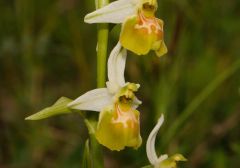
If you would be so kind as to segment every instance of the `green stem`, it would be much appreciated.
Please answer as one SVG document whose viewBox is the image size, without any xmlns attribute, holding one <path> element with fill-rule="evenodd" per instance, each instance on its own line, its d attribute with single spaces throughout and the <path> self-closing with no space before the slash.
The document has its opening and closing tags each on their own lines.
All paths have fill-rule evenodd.
<svg viewBox="0 0 240 168">
<path fill-rule="evenodd" d="M 107 53 L 108 39 L 108 35 L 109 31 L 108 28 L 108 24 L 104 24 L 106 23 L 102 24 L 98 24 L 98 37 L 97 54 L 97 86 L 100 88 L 105 86 L 106 78 L 106 65 Z M 101 8 L 109 3 L 109 0 L 97 0 L 98 2 L 96 7 L 99 8 Z"/>
<path fill-rule="evenodd" d="M 213 80 L 207 87 L 202 90 L 199 95 L 192 100 L 192 101 L 172 125 L 167 133 L 163 144 L 164 146 L 170 142 L 173 137 L 179 130 L 181 127 L 186 121 L 194 112 L 201 104 L 203 101 L 207 99 L 209 95 L 219 87 L 223 82 L 237 71 L 240 69 L 240 61 L 236 61 L 229 69 L 227 69 Z"/>
<path fill-rule="evenodd" d="M 98 24 L 98 33 L 97 52 L 97 87 L 100 88 L 105 87 L 106 77 L 106 61 L 107 57 L 108 39 L 108 35 L 109 31 L 108 28 L 108 24 L 104 23 L 105 24 Z M 102 168 L 104 167 L 104 163 L 103 159 L 102 150 L 101 146 L 100 146 L 95 137 L 94 129 L 91 128 L 93 127 L 89 127 L 90 125 L 88 122 L 86 123 L 89 129 L 90 137 L 90 143 L 92 163 L 92 167 L 97 168 Z M 96 8 L 101 8 L 109 3 L 109 0 L 95 0 L 96 4 Z"/>
<path fill-rule="evenodd" d="M 93 120 L 88 120 L 86 119 L 84 120 L 89 132 L 90 138 L 89 136 L 90 140 L 90 155 L 91 159 L 90 159 L 92 167 L 93 168 L 104 168 L 104 162 L 102 152 L 102 148 L 99 144 L 95 137 L 95 129 L 97 125 L 97 121 Z"/>
</svg>

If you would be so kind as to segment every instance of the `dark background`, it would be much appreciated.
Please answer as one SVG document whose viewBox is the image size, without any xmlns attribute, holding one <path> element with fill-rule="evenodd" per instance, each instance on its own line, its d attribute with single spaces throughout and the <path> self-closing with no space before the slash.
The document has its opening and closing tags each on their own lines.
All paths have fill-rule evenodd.
<svg viewBox="0 0 240 168">
<path fill-rule="evenodd" d="M 161 113 L 165 114 L 165 122 L 157 138 L 156 147 L 159 154 L 168 153 L 181 153 L 189 159 L 179 167 L 200 168 L 240 168 L 240 127 L 238 123 L 240 119 L 240 58 L 240 0 L 211 0 L 207 1 L 197 0 L 160 0 L 157 16 L 165 21 L 165 40 L 169 50 L 167 56 L 159 58 L 152 52 L 145 56 L 139 56 L 129 53 L 126 71 L 126 81 L 141 83 L 141 88 L 137 95 L 143 102 L 139 109 L 141 113 L 141 132 L 143 139 L 143 144 L 139 150 L 127 149 L 121 152 L 114 152 L 104 149 L 104 160 L 107 168 L 127 167 L 131 168 L 138 167 L 148 164 L 145 149 L 146 139 Z M 83 22 L 84 16 L 89 12 L 94 10 L 94 0 L 0 0 L 0 160 L 0 168 L 24 168 L 28 167 L 59 168 L 77 168 L 81 166 L 84 143 L 88 136 L 86 128 L 81 117 L 77 114 L 66 115 L 35 122 L 25 121 L 24 118 L 55 102 L 59 97 L 64 96 L 75 98 L 87 91 L 96 88 L 96 25 L 88 25 Z M 119 25 L 111 30 L 109 42 L 109 53 L 117 42 L 120 29 Z"/>
</svg>

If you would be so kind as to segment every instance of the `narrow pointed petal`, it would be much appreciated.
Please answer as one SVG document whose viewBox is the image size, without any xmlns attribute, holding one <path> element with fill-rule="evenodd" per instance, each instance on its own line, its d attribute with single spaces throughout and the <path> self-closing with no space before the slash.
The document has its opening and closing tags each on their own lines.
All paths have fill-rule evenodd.
<svg viewBox="0 0 240 168">
<path fill-rule="evenodd" d="M 137 0 L 117 0 L 119 1 L 115 1 L 106 6 L 95 11 L 86 15 L 84 19 L 85 22 L 88 23 L 121 23 L 125 20 L 127 16 L 131 16 L 132 15 L 136 12 L 136 8 Z"/>
<path fill-rule="evenodd" d="M 117 84 L 119 86 L 124 86 L 125 82 L 124 73 L 126 61 L 127 53 L 126 49 L 122 48 L 120 43 L 118 43 L 114 49 L 112 51 L 109 57 L 108 62 L 108 76 L 109 82 L 113 84 Z"/>
<path fill-rule="evenodd" d="M 68 107 L 72 109 L 83 110 L 98 111 L 98 112 L 102 110 L 105 107 L 110 104 L 111 104 L 111 96 L 106 88 L 103 88 L 99 89 L 95 89 L 88 92 L 79 97 L 75 100 L 72 102 L 68 104 Z"/>
<path fill-rule="evenodd" d="M 158 159 L 155 149 L 155 142 L 156 136 L 160 128 L 164 121 L 164 117 L 162 114 L 160 118 L 158 121 L 158 122 L 150 134 L 148 138 L 146 146 L 147 156 L 149 160 L 149 162 L 153 165 L 155 165 L 158 160 Z"/>
<path fill-rule="evenodd" d="M 24 119 L 29 120 L 39 120 L 51 117 L 57 115 L 71 113 L 71 111 L 72 110 L 68 109 L 67 104 L 69 104 L 72 100 L 68 98 L 64 97 L 61 97 L 61 98 L 57 100 L 57 102 L 50 107 L 48 107 L 44 109 L 39 112 L 32 115 Z"/>
</svg>

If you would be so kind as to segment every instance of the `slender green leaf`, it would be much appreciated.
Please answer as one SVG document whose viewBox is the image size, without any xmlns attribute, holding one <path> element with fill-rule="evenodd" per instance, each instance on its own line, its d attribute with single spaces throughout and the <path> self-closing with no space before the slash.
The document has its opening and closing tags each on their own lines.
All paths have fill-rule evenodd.
<svg viewBox="0 0 240 168">
<path fill-rule="evenodd" d="M 93 167 L 96 168 L 103 168 L 104 166 L 104 164 L 102 152 L 102 148 L 100 144 L 98 142 L 95 137 L 95 131 L 97 126 L 97 122 L 93 120 L 88 120 L 86 119 L 84 120 L 89 132 L 90 138 L 90 147 L 91 157 L 93 161 Z"/>
<path fill-rule="evenodd" d="M 92 168 L 92 162 L 90 154 L 89 141 L 89 139 L 87 139 L 85 143 L 85 146 L 83 155 L 82 168 Z"/>
<path fill-rule="evenodd" d="M 68 98 L 64 97 L 60 97 L 62 98 L 58 99 L 56 103 L 50 107 L 44 109 L 39 112 L 36 113 L 26 118 L 26 120 L 39 120 L 51 117 L 57 115 L 71 113 L 71 111 L 67 106 L 72 100 Z"/>
</svg>

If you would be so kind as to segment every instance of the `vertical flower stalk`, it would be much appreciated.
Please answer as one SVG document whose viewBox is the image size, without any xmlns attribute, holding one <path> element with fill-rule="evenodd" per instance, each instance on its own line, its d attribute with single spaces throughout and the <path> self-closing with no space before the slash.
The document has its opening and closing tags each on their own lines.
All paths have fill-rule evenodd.
<svg viewBox="0 0 240 168">
<path fill-rule="evenodd" d="M 108 35 L 109 31 L 108 28 L 108 24 L 106 23 L 101 23 L 99 24 L 98 25 L 98 35 L 97 52 L 97 87 L 99 87 L 100 88 L 105 86 L 106 78 L 106 63 L 107 53 L 108 39 Z M 98 9 L 103 7 L 109 3 L 109 0 L 96 0 L 96 8 Z"/>
<path fill-rule="evenodd" d="M 108 39 L 108 34 L 109 32 L 107 23 L 101 23 L 103 24 L 98 24 L 98 30 L 97 34 L 98 38 L 97 47 L 97 87 L 100 88 L 104 87 L 105 86 L 106 78 L 106 66 Z M 102 168 L 104 167 L 104 163 L 102 155 L 102 151 L 100 146 L 95 138 L 93 134 L 91 135 L 90 135 L 92 150 L 92 156 L 94 159 L 94 166 L 97 166 L 98 168 Z M 103 7 L 109 3 L 109 0 L 95 0 L 96 8 L 98 9 Z"/>
</svg>

